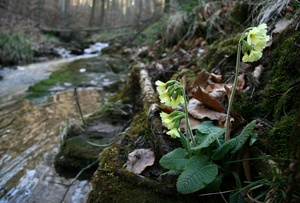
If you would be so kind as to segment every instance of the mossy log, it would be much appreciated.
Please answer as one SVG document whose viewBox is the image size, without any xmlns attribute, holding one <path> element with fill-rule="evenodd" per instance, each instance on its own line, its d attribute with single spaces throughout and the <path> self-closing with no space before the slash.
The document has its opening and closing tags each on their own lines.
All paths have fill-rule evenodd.
<svg viewBox="0 0 300 203">
<path fill-rule="evenodd" d="M 92 181 L 93 189 L 90 194 L 87 202 L 91 203 L 108 202 L 132 203 L 139 202 L 160 202 L 164 203 L 171 202 L 183 202 L 199 197 L 183 196 L 178 193 L 175 186 L 176 180 L 166 179 L 159 176 L 165 171 L 158 163 L 161 156 L 171 150 L 170 146 L 175 147 L 176 143 L 166 136 L 162 136 L 161 123 L 156 112 L 156 107 L 158 100 L 156 93 L 144 64 L 140 63 L 133 67 L 132 71 L 138 74 L 141 92 L 140 92 L 144 108 L 135 115 L 129 128 L 118 136 L 114 143 L 109 147 L 103 150 L 99 165 L 97 170 L 94 174 Z M 132 173 L 123 167 L 127 160 L 127 155 L 134 150 L 140 148 L 149 148 L 154 151 L 156 160 L 153 166 L 149 166 L 139 175 Z"/>
</svg>

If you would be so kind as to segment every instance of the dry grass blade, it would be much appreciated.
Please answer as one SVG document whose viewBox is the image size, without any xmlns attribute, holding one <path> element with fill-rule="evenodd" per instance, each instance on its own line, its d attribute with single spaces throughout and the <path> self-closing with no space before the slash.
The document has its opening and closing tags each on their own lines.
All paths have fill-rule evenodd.
<svg viewBox="0 0 300 203">
<path fill-rule="evenodd" d="M 263 0 L 261 1 L 254 1 L 253 3 L 249 3 L 249 1 L 247 1 L 248 4 L 253 5 L 253 7 L 251 15 L 250 15 L 253 19 L 252 18 L 252 23 L 255 25 L 265 23 L 272 19 L 273 17 L 277 15 L 281 15 L 281 13 L 291 2 L 291 0 Z"/>
</svg>

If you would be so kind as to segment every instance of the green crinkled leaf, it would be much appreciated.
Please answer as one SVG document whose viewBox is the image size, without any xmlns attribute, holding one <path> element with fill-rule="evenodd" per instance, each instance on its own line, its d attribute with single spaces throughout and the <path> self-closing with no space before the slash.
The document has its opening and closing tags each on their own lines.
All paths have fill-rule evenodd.
<svg viewBox="0 0 300 203">
<path fill-rule="evenodd" d="M 177 183 L 177 188 L 178 192 L 183 194 L 187 194 L 195 192 L 204 188 L 210 183 L 214 181 L 218 173 L 218 169 L 217 165 L 211 162 L 210 162 L 208 157 L 204 155 L 195 155 L 189 159 L 184 170 L 178 178 Z"/>
<path fill-rule="evenodd" d="M 225 131 L 226 130 L 222 128 L 218 128 L 218 130 L 216 130 L 213 132 L 207 135 L 202 135 L 205 137 L 200 144 L 194 147 L 192 147 L 192 150 L 196 151 L 197 150 L 208 147 L 209 146 L 222 135 L 223 135 Z"/>
<path fill-rule="evenodd" d="M 206 190 L 210 192 L 215 192 L 219 191 L 221 185 L 223 181 L 223 176 L 225 176 L 221 173 L 219 173 L 214 180 L 205 187 Z"/>
<path fill-rule="evenodd" d="M 189 159 L 189 155 L 187 151 L 185 149 L 181 148 L 176 148 L 176 149 L 170 152 L 162 157 L 159 162 L 161 166 L 167 169 L 171 170 L 175 170 L 179 171 L 184 169 Z"/>
<path fill-rule="evenodd" d="M 199 125 L 198 125 L 194 127 L 193 126 L 193 130 L 196 130 L 202 133 L 203 134 L 208 134 L 216 132 L 220 130 L 221 128 L 222 130 L 222 128 L 215 126 L 212 121 L 204 121 L 204 122 Z"/>
<path fill-rule="evenodd" d="M 180 140 L 182 144 L 182 145 L 186 151 L 190 153 L 190 144 L 188 140 L 184 134 L 179 131 L 180 136 Z"/>
<path fill-rule="evenodd" d="M 225 142 L 220 146 L 219 146 L 211 157 L 214 160 L 219 160 L 223 158 L 226 154 L 228 152 L 237 145 L 237 140 L 238 139 L 235 138 L 231 139 Z"/>
<path fill-rule="evenodd" d="M 244 145 L 247 140 L 251 135 L 252 134 L 256 124 L 256 120 L 254 120 L 248 124 L 243 130 L 240 135 L 235 138 L 237 138 L 237 142 L 236 146 L 231 152 L 231 153 L 235 153 Z"/>
</svg>

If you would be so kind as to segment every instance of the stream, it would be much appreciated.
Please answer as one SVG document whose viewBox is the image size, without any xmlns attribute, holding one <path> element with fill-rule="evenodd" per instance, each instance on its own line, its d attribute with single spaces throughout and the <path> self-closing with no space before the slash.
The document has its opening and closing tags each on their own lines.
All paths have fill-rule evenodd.
<svg viewBox="0 0 300 203">
<path fill-rule="evenodd" d="M 62 135 L 70 125 L 81 121 L 79 111 L 75 100 L 73 91 L 67 89 L 50 96 L 45 97 L 38 102 L 33 102 L 23 98 L 26 96 L 28 87 L 50 76 L 51 72 L 59 68 L 63 65 L 81 59 L 94 58 L 99 54 L 87 54 L 80 56 L 74 56 L 67 58 L 63 58 L 41 63 L 32 64 L 14 69 L 3 69 L 0 73 L 4 78 L 0 82 L 0 174 L 0 203 L 23 202 L 38 202 L 56 203 L 61 202 L 69 185 L 74 179 L 67 179 L 58 175 L 54 168 L 54 157 L 58 153 L 62 139 Z M 105 96 L 104 88 L 99 88 L 99 83 L 95 83 L 95 87 L 78 88 L 78 96 L 83 114 L 86 116 L 95 112 L 101 105 Z M 78 203 L 84 202 L 91 188 L 91 183 L 87 180 L 76 180 L 69 189 L 64 201 Z M 97 73 L 99 78 L 105 78 L 105 73 Z"/>
</svg>

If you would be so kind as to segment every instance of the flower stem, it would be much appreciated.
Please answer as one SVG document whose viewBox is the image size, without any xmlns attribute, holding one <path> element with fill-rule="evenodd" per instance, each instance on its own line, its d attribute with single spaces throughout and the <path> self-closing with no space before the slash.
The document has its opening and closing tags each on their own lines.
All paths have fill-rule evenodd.
<svg viewBox="0 0 300 203">
<path fill-rule="evenodd" d="M 185 93 L 185 89 L 183 85 L 182 88 L 182 93 L 184 100 L 184 109 L 185 113 L 186 129 L 186 133 L 193 145 L 194 146 L 196 146 L 196 142 L 193 135 L 190 124 L 188 116 L 187 101 L 187 97 Z"/>
<path fill-rule="evenodd" d="M 229 101 L 228 106 L 226 118 L 225 125 L 225 136 L 224 140 L 226 141 L 230 139 L 230 129 L 229 131 L 230 115 L 231 109 L 234 98 L 235 93 L 238 79 L 238 75 L 239 71 L 238 72 L 240 65 L 241 47 L 242 46 L 241 44 L 244 37 L 244 32 L 241 37 L 239 41 L 238 46 L 237 56 L 236 63 L 235 76 L 233 85 L 232 90 Z"/>
</svg>

